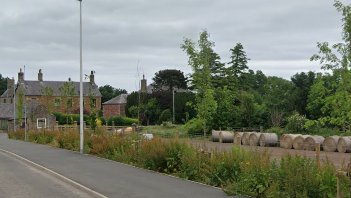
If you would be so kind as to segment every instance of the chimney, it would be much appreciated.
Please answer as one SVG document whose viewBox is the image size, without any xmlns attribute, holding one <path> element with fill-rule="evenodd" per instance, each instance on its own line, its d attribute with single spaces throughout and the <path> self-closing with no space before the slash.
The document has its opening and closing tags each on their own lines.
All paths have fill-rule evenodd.
<svg viewBox="0 0 351 198">
<path fill-rule="evenodd" d="M 95 84 L 95 80 L 94 73 L 96 72 L 92 71 L 91 70 L 90 78 L 90 82 L 91 84 Z"/>
<path fill-rule="evenodd" d="M 40 68 L 38 75 L 38 81 L 42 81 L 41 82 L 43 81 L 43 74 L 41 69 Z"/>
<path fill-rule="evenodd" d="M 14 86 L 15 83 L 14 79 L 7 78 L 7 88 L 8 90 L 12 90 Z"/>
<path fill-rule="evenodd" d="M 22 69 L 20 69 L 20 72 L 18 74 L 18 82 L 20 83 L 24 83 L 24 72 L 23 74 Z"/>
<path fill-rule="evenodd" d="M 145 75 L 143 75 L 143 79 L 141 81 L 141 90 L 139 90 L 143 93 L 147 93 L 147 80 L 145 79 Z"/>
</svg>

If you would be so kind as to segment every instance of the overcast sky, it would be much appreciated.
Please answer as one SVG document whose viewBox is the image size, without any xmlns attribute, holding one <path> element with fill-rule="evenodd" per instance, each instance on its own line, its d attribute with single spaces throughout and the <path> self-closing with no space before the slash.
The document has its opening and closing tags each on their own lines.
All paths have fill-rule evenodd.
<svg viewBox="0 0 351 198">
<path fill-rule="evenodd" d="M 123 88 L 129 91 L 136 90 L 138 86 L 138 76 L 137 67 L 139 62 L 139 76 L 144 73 L 150 84 L 155 72 L 164 69 L 175 68 L 190 74 L 191 70 L 187 63 L 187 55 L 179 48 L 185 37 L 197 40 L 200 32 L 205 29 L 210 33 L 210 39 L 216 43 L 215 51 L 220 54 L 223 61 L 227 62 L 230 55 L 229 49 L 239 42 L 243 44 L 248 56 L 251 60 L 248 66 L 254 70 L 261 70 L 267 75 L 276 75 L 288 79 L 297 72 L 306 71 L 319 71 L 319 64 L 308 61 L 311 55 L 317 52 L 316 41 L 341 42 L 341 15 L 334 9 L 332 0 L 172 0 L 83 0 L 83 55 L 84 73 L 88 74 L 90 70 L 96 71 L 96 83 L 100 86 L 107 84 L 117 88 Z M 56 80 L 63 81 L 71 77 L 74 81 L 79 81 L 79 2 L 75 0 L 1 0 L 0 13 L 0 73 L 4 76 L 17 78 L 17 74 L 20 68 L 26 65 L 26 80 L 36 80 L 38 70 L 42 68 L 44 75 L 44 80 Z"/>
</svg>

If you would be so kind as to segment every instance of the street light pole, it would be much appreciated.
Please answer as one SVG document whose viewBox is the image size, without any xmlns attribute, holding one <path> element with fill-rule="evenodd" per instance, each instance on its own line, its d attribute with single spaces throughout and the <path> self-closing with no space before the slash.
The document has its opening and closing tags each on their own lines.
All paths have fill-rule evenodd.
<svg viewBox="0 0 351 198">
<path fill-rule="evenodd" d="M 175 124 L 175 91 L 173 87 L 172 91 L 173 95 L 173 124 Z"/>
<path fill-rule="evenodd" d="M 83 113 L 83 107 L 84 109 L 83 102 L 83 72 L 82 53 L 82 0 L 78 0 L 80 4 L 80 153 L 83 154 L 84 140 L 84 133 Z"/>
</svg>

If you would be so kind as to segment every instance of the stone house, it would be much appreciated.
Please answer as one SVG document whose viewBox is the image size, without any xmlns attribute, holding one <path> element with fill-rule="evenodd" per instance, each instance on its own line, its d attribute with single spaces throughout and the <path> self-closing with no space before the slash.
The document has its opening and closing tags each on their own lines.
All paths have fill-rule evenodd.
<svg viewBox="0 0 351 198">
<path fill-rule="evenodd" d="M 21 69 L 18 75 L 18 83 L 15 84 L 14 80 L 8 79 L 7 84 L 7 89 L 0 97 L 0 109 L 6 109 L 8 105 L 12 107 L 11 115 L 7 115 L 8 113 L 2 113 L 0 116 L 0 120 L 9 120 L 10 117 L 13 121 L 13 108 L 16 108 L 16 119 L 23 120 L 25 112 L 26 113 L 27 121 L 32 121 L 31 125 L 39 127 L 44 126 L 47 128 L 54 123 L 51 113 L 53 112 L 66 113 L 79 113 L 80 103 L 79 105 L 80 83 L 78 82 L 74 82 L 69 79 L 68 81 L 43 81 L 43 72 L 39 69 L 38 80 L 24 80 L 24 74 Z M 97 111 L 101 109 L 101 94 L 95 82 L 94 76 L 94 72 L 92 71 L 89 77 L 89 82 L 83 82 L 83 97 L 84 114 L 90 114 L 93 109 Z M 17 125 L 21 125 L 21 121 L 16 120 Z M 14 98 L 14 90 L 15 92 L 15 101 Z M 16 105 L 14 106 L 14 101 Z"/>
<path fill-rule="evenodd" d="M 19 105 L 21 102 L 21 98 L 25 98 L 25 104 L 28 105 L 36 104 L 45 106 L 50 112 L 71 113 L 79 113 L 80 103 L 79 105 L 80 83 L 78 82 L 74 82 L 70 79 L 67 81 L 43 81 L 43 74 L 40 69 L 38 75 L 38 80 L 33 81 L 24 79 L 24 74 L 21 70 L 18 74 L 18 83 L 16 89 L 16 103 Z M 84 113 L 89 115 L 92 110 L 101 110 L 101 94 L 98 87 L 95 83 L 93 70 L 90 75 L 90 82 L 83 82 L 83 97 Z"/>
<path fill-rule="evenodd" d="M 103 108 L 103 114 L 104 118 L 109 118 L 113 116 L 126 116 L 125 108 L 126 108 L 128 94 L 122 94 L 102 104 Z"/>
</svg>

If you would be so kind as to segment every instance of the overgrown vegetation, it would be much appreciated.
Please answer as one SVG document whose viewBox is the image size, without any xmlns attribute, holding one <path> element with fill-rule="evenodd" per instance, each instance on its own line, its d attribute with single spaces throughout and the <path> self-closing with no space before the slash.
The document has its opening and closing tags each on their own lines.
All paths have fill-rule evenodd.
<svg viewBox="0 0 351 198">
<path fill-rule="evenodd" d="M 227 194 L 232 195 L 248 195 L 253 197 L 268 198 L 295 197 L 304 198 L 308 198 L 312 197 L 317 198 L 332 198 L 336 196 L 337 177 L 336 173 L 336 169 L 332 164 L 326 163 L 318 165 L 315 160 L 297 156 L 285 156 L 278 162 L 272 160 L 269 153 L 265 152 L 257 152 L 234 148 L 231 151 L 222 153 L 220 152 L 206 153 L 183 142 L 176 139 L 166 141 L 156 138 L 150 141 L 143 140 L 139 137 L 135 135 L 128 136 L 100 134 L 91 134 L 85 133 L 84 152 L 110 159 L 148 169 L 215 186 L 222 187 Z M 49 144 L 61 148 L 79 151 L 79 131 L 53 132 L 46 132 L 28 132 L 28 140 L 34 142 L 42 144 Z M 344 197 L 350 197 L 350 179 L 345 176 L 339 176 L 340 189 L 343 193 Z M 25 135 L 23 131 L 9 133 L 10 138 L 23 140 Z"/>
</svg>

